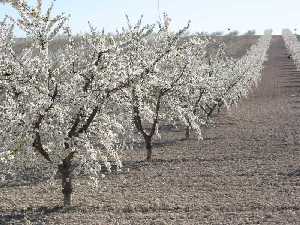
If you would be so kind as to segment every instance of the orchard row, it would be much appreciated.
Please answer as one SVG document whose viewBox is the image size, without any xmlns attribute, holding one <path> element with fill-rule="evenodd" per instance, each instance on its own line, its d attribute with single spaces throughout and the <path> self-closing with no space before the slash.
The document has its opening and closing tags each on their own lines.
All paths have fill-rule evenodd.
<svg viewBox="0 0 300 225">
<path fill-rule="evenodd" d="M 211 118 L 224 106 L 228 107 L 238 102 L 241 97 L 247 96 L 249 92 L 259 81 L 272 35 L 269 29 L 240 59 L 234 59 L 226 53 L 224 43 L 212 37 L 187 34 L 189 25 L 176 32 L 169 31 L 167 16 L 161 24 L 142 25 L 142 19 L 132 25 L 128 19 L 127 27 L 111 35 L 98 31 L 90 24 L 90 32 L 80 36 L 73 35 L 68 24 L 69 18 L 63 14 L 52 16 L 53 4 L 43 13 L 41 0 L 37 1 L 37 6 L 31 7 L 26 1 L 8 0 L 7 3 L 17 10 L 20 18 L 7 18 L 0 24 L 0 86 L 1 90 L 0 121 L 1 130 L 0 134 L 1 166 L 13 175 L 29 166 L 37 167 L 44 163 L 51 165 L 52 170 L 42 170 L 41 174 L 58 169 L 62 178 L 62 189 L 66 206 L 71 204 L 72 184 L 71 180 L 82 167 L 96 183 L 100 177 L 102 161 L 109 170 L 111 161 L 120 169 L 122 165 L 118 152 L 125 148 L 131 148 L 138 138 L 144 140 L 147 153 L 146 159 L 150 162 L 152 155 L 152 141 L 154 136 L 159 136 L 160 124 L 180 124 L 186 126 L 186 138 L 194 131 L 201 140 L 201 128 L 209 124 Z M 14 26 L 21 28 L 26 34 L 27 45 L 21 50 L 15 48 Z M 53 43 L 61 42 L 60 48 L 53 48 Z"/>
</svg>

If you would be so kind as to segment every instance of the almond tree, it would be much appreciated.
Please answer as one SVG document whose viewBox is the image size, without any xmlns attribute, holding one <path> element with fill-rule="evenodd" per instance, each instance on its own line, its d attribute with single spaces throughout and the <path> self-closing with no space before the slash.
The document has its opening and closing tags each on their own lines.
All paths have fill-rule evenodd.
<svg viewBox="0 0 300 225">
<path fill-rule="evenodd" d="M 132 73 L 127 73 L 130 52 L 135 50 L 152 31 L 152 26 L 141 27 L 139 22 L 131 31 L 125 31 L 116 35 L 107 35 L 96 31 L 92 26 L 90 33 L 80 37 L 74 38 L 67 24 L 68 18 L 63 14 L 56 16 L 51 15 L 53 4 L 43 13 L 41 0 L 37 1 L 37 5 L 33 8 L 24 1 L 12 1 L 7 2 L 20 14 L 20 19 L 14 21 L 26 34 L 30 47 L 23 49 L 20 54 L 15 54 L 12 27 L 6 21 L 1 24 L 0 53 L 0 85 L 3 93 L 0 113 L 1 129 L 1 154 L 2 162 L 6 161 L 5 168 L 11 167 L 20 171 L 29 164 L 33 167 L 48 163 L 51 169 L 57 169 L 62 176 L 62 190 L 64 197 L 64 205 L 68 207 L 71 203 L 72 185 L 72 177 L 83 168 L 97 184 L 103 161 L 109 171 L 112 160 L 117 168 L 121 168 L 121 162 L 117 154 L 130 135 L 124 130 L 128 123 L 122 110 L 128 103 L 121 95 L 123 89 L 127 88 L 136 80 L 141 79 L 149 74 L 161 59 L 160 55 L 154 57 L 152 62 Z M 48 46 L 54 41 L 58 34 L 66 35 L 66 42 L 63 48 L 53 52 Z M 47 174 L 47 170 L 42 171 Z"/>
<path fill-rule="evenodd" d="M 224 86 L 225 88 L 219 97 L 222 99 L 222 104 L 229 106 L 236 103 L 243 97 L 247 97 L 250 91 L 258 84 L 261 79 L 262 72 L 264 67 L 264 63 L 267 59 L 267 52 L 269 48 L 272 36 L 272 30 L 265 30 L 264 35 L 259 38 L 256 44 L 252 45 L 245 55 L 242 57 L 235 63 L 233 68 L 231 69 L 233 74 Z"/>
<path fill-rule="evenodd" d="M 126 98 L 131 99 L 131 105 L 132 119 L 135 127 L 144 140 L 147 153 L 146 161 L 151 161 L 152 157 L 152 140 L 154 135 L 158 135 L 159 125 L 159 121 L 170 122 L 178 120 L 185 124 L 187 123 L 187 117 L 182 115 L 192 115 L 187 111 L 190 110 L 182 105 L 182 100 L 178 94 L 178 91 L 188 84 L 190 79 L 198 79 L 195 77 L 192 78 L 190 73 L 191 69 L 190 58 L 196 48 L 201 49 L 203 54 L 206 41 L 198 37 L 184 37 L 185 32 L 188 28 L 188 26 L 184 28 L 176 33 L 169 32 L 166 26 L 160 26 L 160 30 L 152 36 L 147 38 L 143 46 L 133 55 L 128 55 L 131 59 L 131 67 L 134 68 L 143 65 L 147 67 L 148 62 L 154 61 L 156 55 L 162 55 L 161 60 L 156 65 L 154 70 L 148 76 L 143 79 L 137 80 L 127 89 Z M 198 124 L 194 122 L 194 118 L 189 118 L 192 123 L 194 128 L 198 130 Z"/>
<path fill-rule="evenodd" d="M 269 49 L 270 42 L 272 35 L 270 30 L 267 30 L 263 36 L 259 39 L 257 43 L 250 48 L 244 56 L 237 60 L 228 56 L 224 50 L 224 45 L 221 43 L 217 44 L 216 52 L 207 51 L 204 58 L 197 57 L 193 57 L 194 65 L 192 73 L 197 74 L 198 79 L 193 79 L 194 82 L 190 82 L 188 89 L 184 92 L 182 97 L 192 110 L 194 116 L 201 120 L 203 125 L 207 124 L 211 117 L 218 112 L 220 112 L 220 108 L 224 105 L 228 107 L 233 104 L 238 102 L 241 97 L 246 97 L 251 89 L 259 82 L 263 68 L 263 64 L 266 59 L 267 50 Z M 187 126 L 186 138 L 189 138 L 189 126 Z M 210 40 L 210 43 L 215 44 L 214 40 Z M 203 69 L 199 69 L 201 64 Z M 211 47 L 210 44 L 207 46 Z"/>
<path fill-rule="evenodd" d="M 189 106 L 193 115 L 198 118 L 198 121 L 201 126 L 206 126 L 209 122 L 213 112 L 215 108 L 209 108 L 209 105 L 215 103 L 216 100 L 214 94 L 218 92 L 218 89 L 222 87 L 223 75 L 224 71 L 231 67 L 233 62 L 225 51 L 225 47 L 224 43 L 213 38 L 207 37 L 208 43 L 205 49 L 204 55 L 198 49 L 194 49 L 194 54 L 191 58 L 192 65 L 191 70 L 192 77 L 195 77 L 189 83 L 186 90 L 182 93 L 182 99 L 184 99 L 185 104 Z M 191 126 L 189 121 L 186 127 L 185 138 L 189 140 Z M 219 106 L 217 103 L 215 107 Z"/>
</svg>

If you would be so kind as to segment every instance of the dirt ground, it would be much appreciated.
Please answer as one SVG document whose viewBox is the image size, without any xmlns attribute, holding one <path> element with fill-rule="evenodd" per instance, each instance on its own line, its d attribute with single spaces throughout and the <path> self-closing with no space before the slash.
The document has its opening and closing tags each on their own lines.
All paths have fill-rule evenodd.
<svg viewBox="0 0 300 225">
<path fill-rule="evenodd" d="M 100 190 L 92 190 L 85 184 L 85 180 L 78 180 L 75 186 L 72 208 L 65 210 L 61 209 L 61 195 L 59 181 L 52 189 L 42 183 L 38 183 L 27 186 L 0 187 L 0 224 L 97 224 L 101 225 L 120 224 L 136 225 L 145 224 L 153 225 L 198 224 L 263 224 L 267 225 L 276 224 L 300 224 L 300 170 L 300 147 L 300 72 L 297 72 L 292 60 L 288 59 L 288 53 L 280 36 L 273 36 L 272 43 L 269 53 L 269 61 L 265 63 L 262 80 L 259 85 L 247 99 L 243 99 L 240 105 L 217 117 L 215 126 L 204 132 L 205 140 L 199 142 L 193 138 L 189 141 L 182 141 L 183 131 L 172 129 L 162 132 L 163 139 L 154 147 L 154 161 L 150 163 L 142 162 L 145 156 L 143 150 L 136 150 L 132 153 L 125 153 L 126 158 L 124 171 L 117 175 L 112 174 L 103 178 Z"/>
<path fill-rule="evenodd" d="M 239 58 L 245 54 L 246 54 L 246 50 L 256 43 L 259 37 L 260 36 L 254 35 L 243 35 L 241 36 L 224 36 L 220 39 L 226 44 L 226 49 L 227 53 L 234 58 Z"/>
</svg>

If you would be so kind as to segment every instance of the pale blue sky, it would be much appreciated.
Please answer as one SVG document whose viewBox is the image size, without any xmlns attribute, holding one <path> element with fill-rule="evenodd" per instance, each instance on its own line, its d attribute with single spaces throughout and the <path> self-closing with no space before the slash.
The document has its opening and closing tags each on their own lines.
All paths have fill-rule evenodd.
<svg viewBox="0 0 300 225">
<path fill-rule="evenodd" d="M 292 29 L 296 28 L 300 31 L 300 0 L 203 0 L 160 0 L 160 13 L 166 11 L 172 19 L 171 27 L 174 30 L 185 25 L 189 19 L 192 21 L 191 28 L 192 32 L 198 32 L 205 31 L 209 32 L 218 31 L 224 31 L 229 27 L 233 30 L 238 30 L 242 33 L 250 29 L 255 29 L 258 33 L 262 33 L 264 29 L 272 28 L 276 34 L 280 34 L 282 28 L 288 28 Z M 144 14 L 144 23 L 155 23 L 158 19 L 158 9 L 157 4 L 158 0 L 56 0 L 55 7 L 55 12 L 65 12 L 71 14 L 71 27 L 75 33 L 87 31 L 87 21 L 90 21 L 101 30 L 103 26 L 106 31 L 114 31 L 126 24 L 125 13 L 128 14 L 133 21 L 137 20 L 141 14 Z M 0 19 L 6 14 L 11 15 L 15 15 L 13 10 L 6 6 L 0 5 Z M 49 3 L 49 0 L 44 0 L 45 3 Z M 34 4 L 34 0 L 28 1 Z"/>
</svg>

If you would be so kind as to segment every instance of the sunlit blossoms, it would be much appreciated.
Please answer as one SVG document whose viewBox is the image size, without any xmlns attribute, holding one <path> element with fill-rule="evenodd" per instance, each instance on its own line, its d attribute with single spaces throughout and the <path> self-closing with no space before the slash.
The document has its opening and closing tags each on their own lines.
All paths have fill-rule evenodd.
<svg viewBox="0 0 300 225">
<path fill-rule="evenodd" d="M 206 36 L 194 35 L 187 35 L 188 25 L 177 32 L 169 31 L 170 19 L 165 15 L 164 23 L 158 25 L 142 25 L 142 19 L 132 25 L 129 20 L 127 26 L 115 34 L 107 34 L 100 32 L 89 23 L 90 32 L 80 36 L 73 35 L 68 25 L 69 18 L 64 14 L 52 16 L 53 3 L 44 13 L 42 9 L 42 0 L 37 1 L 36 7 L 32 7 L 25 1 L 15 1 L 11 0 L 6 2 L 16 9 L 20 18 L 6 18 L 0 25 L 0 96 L 1 100 L 0 111 L 0 147 L 1 167 L 14 176 L 28 168 L 44 168 L 38 172 L 50 177 L 58 171 L 62 179 L 62 191 L 64 195 L 64 206 L 71 205 L 72 180 L 76 174 L 87 173 L 97 186 L 104 165 L 109 172 L 113 168 L 121 169 L 122 165 L 119 152 L 128 147 L 138 136 L 144 139 L 147 152 L 147 161 L 152 159 L 152 137 L 158 136 L 161 123 L 180 123 L 195 131 L 201 140 L 201 127 L 206 124 L 215 109 L 237 102 L 240 97 L 247 95 L 249 91 L 259 80 L 272 33 L 268 30 L 249 51 L 240 60 L 233 59 L 226 54 L 223 43 L 216 44 L 212 52 L 210 45 L 214 40 Z M 25 32 L 28 44 L 24 49 L 15 49 L 13 26 L 17 26 Z M 60 41 L 62 45 L 58 48 L 51 47 Z"/>
<path fill-rule="evenodd" d="M 98 177 L 101 170 L 102 161 L 109 170 L 111 161 L 120 169 L 121 165 L 117 150 L 122 147 L 125 139 L 122 115 L 116 111 L 122 108 L 125 103 L 117 94 L 130 84 L 131 80 L 138 79 L 146 73 L 140 70 L 125 77 L 128 60 L 126 55 L 148 34 L 151 27 L 147 27 L 134 35 L 131 31 L 125 31 L 114 37 L 98 33 L 92 27 L 90 33 L 82 37 L 74 38 L 66 24 L 67 18 L 62 15 L 51 17 L 52 4 L 44 16 L 41 11 L 41 1 L 39 1 L 36 8 L 32 8 L 24 2 L 11 3 L 19 13 L 22 18 L 16 22 L 26 33 L 30 43 L 30 47 L 22 50 L 21 54 L 16 54 L 13 48 L 13 39 L 10 26 L 5 23 L 1 25 L 1 83 L 2 92 L 1 117 L 1 147 L 4 151 L 0 156 L 5 160 L 15 158 L 13 164 L 24 159 L 23 163 L 35 166 L 47 162 L 61 173 L 63 178 L 63 191 L 65 195 L 65 204 L 70 204 L 70 195 L 72 188 L 70 179 L 77 168 L 84 168 L 93 178 Z M 49 51 L 49 45 L 60 32 L 66 36 L 66 42 L 63 47 L 57 51 Z"/>
<path fill-rule="evenodd" d="M 195 54 L 190 57 L 191 64 L 190 71 L 190 80 L 183 92 L 179 92 L 183 101 L 182 105 L 187 107 L 194 117 L 189 116 L 194 120 L 187 119 L 186 138 L 189 138 L 190 128 L 193 128 L 195 121 L 199 122 L 197 127 L 201 127 L 201 125 L 206 125 L 214 114 L 219 111 L 222 106 L 226 106 L 227 108 L 234 103 L 237 103 L 241 97 L 246 97 L 251 89 L 256 85 L 260 79 L 264 61 L 266 60 L 267 53 L 272 35 L 270 30 L 267 30 L 263 36 L 259 39 L 257 43 L 250 48 L 244 56 L 239 59 L 235 59 L 231 57 L 225 52 L 223 43 L 217 42 L 214 40 L 210 40 L 210 44 L 208 44 L 208 48 L 205 48 L 205 54 L 201 53 Z"/>
</svg>

